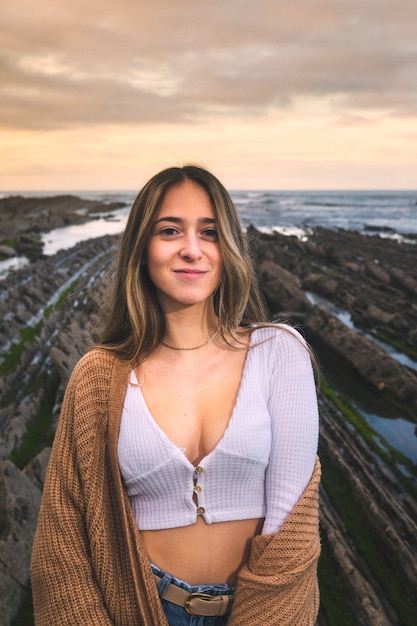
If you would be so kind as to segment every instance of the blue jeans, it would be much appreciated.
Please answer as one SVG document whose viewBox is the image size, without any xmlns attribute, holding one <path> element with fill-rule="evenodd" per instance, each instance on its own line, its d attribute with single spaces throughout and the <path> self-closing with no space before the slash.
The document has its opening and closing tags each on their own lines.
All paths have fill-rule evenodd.
<svg viewBox="0 0 417 626">
<path fill-rule="evenodd" d="M 206 616 L 192 615 L 187 612 L 184 607 L 177 605 L 162 598 L 161 603 L 165 613 L 169 626 L 226 626 L 229 615 L 217 616 Z M 164 594 L 166 588 L 169 583 L 173 584 L 191 593 L 196 592 L 207 593 L 213 595 L 227 595 L 235 593 L 235 588 L 231 587 L 226 584 L 202 585 L 192 586 L 185 582 L 165 572 L 151 563 L 152 572 L 161 578 L 158 588 L 158 592 L 160 597 Z"/>
</svg>

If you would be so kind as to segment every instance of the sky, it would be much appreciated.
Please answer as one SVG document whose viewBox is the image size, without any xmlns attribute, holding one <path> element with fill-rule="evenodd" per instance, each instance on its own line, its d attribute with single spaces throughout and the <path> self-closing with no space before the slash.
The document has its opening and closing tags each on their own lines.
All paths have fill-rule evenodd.
<svg viewBox="0 0 417 626">
<path fill-rule="evenodd" d="M 417 0 L 146 0 L 1 0 L 0 37 L 0 191 L 59 190 L 135 190 L 161 168 L 192 162 L 205 166 L 217 175 L 229 189 L 417 189 Z"/>
</svg>

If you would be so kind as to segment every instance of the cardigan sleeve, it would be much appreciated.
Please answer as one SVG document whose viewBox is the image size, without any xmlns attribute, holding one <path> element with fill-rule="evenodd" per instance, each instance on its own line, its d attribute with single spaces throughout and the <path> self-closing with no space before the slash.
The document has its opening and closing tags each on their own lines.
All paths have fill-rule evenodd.
<svg viewBox="0 0 417 626">
<path fill-rule="evenodd" d="M 270 373 L 268 406 L 271 417 L 272 440 L 270 457 L 267 468 L 265 485 L 266 515 L 262 533 L 266 534 L 275 533 L 281 526 L 301 496 L 312 475 L 317 454 L 319 426 L 317 396 L 310 356 L 303 339 L 294 329 L 287 327 L 275 333 L 275 337 L 270 340 L 269 369 Z"/>
<path fill-rule="evenodd" d="M 73 374 L 66 391 L 47 473 L 32 554 L 31 574 L 36 626 L 63 626 L 68 625 L 110 626 L 112 623 L 94 574 L 84 512 L 83 488 L 78 459 L 79 451 L 74 430 L 74 416 L 77 392 L 76 374 Z"/>
<path fill-rule="evenodd" d="M 320 553 L 318 491 L 320 480 L 320 462 L 317 456 L 312 476 L 301 497 L 277 533 L 257 536 L 253 539 L 248 563 L 244 565 L 239 573 L 234 605 L 227 626 L 313 626 L 316 622 L 319 609 L 319 591 L 317 575 L 317 566 Z"/>
</svg>

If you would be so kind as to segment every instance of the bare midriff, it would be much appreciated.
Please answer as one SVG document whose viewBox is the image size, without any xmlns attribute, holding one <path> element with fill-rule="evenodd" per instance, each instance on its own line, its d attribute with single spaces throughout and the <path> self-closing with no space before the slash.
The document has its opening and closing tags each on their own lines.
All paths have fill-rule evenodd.
<svg viewBox="0 0 417 626">
<path fill-rule="evenodd" d="M 196 523 L 190 526 L 152 531 L 141 531 L 149 558 L 158 567 L 176 577 L 187 582 L 192 585 L 205 584 L 227 584 L 234 587 L 240 569 L 247 561 L 249 554 L 251 539 L 261 531 L 263 519 L 254 519 L 208 524 L 199 516 Z"/>
</svg>

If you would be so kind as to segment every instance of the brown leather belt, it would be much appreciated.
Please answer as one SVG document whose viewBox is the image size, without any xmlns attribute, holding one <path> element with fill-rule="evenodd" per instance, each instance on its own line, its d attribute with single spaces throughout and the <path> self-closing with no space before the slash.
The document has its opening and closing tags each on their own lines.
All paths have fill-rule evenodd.
<svg viewBox="0 0 417 626">
<path fill-rule="evenodd" d="M 162 598 L 184 608 L 190 614 L 204 616 L 221 616 L 230 612 L 233 604 L 234 598 L 234 594 L 217 596 L 200 592 L 195 592 L 191 593 L 170 583 L 167 586 Z M 155 582 L 158 585 L 162 578 L 154 574 Z"/>
</svg>

